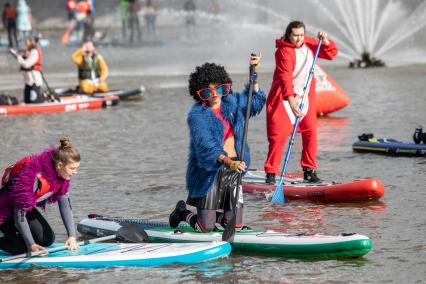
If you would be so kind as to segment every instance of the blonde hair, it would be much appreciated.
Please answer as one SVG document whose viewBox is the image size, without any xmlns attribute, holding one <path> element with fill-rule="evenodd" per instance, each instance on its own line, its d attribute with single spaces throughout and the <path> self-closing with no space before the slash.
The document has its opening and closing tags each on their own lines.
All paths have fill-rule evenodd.
<svg viewBox="0 0 426 284">
<path fill-rule="evenodd" d="M 57 164 L 59 162 L 64 163 L 62 164 L 66 165 L 71 162 L 80 162 L 80 155 L 78 151 L 70 142 L 68 138 L 63 138 L 61 139 L 60 140 L 60 145 L 54 152 L 52 156 L 52 160 Z"/>
</svg>

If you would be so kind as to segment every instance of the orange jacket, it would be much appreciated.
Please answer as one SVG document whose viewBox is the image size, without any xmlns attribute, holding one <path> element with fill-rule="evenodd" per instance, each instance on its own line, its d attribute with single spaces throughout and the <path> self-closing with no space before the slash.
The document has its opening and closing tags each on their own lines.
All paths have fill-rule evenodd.
<svg viewBox="0 0 426 284">
<path fill-rule="evenodd" d="M 8 19 L 16 19 L 16 11 L 14 7 L 10 6 L 8 7 L 6 7 L 4 11 L 6 21 Z"/>
</svg>

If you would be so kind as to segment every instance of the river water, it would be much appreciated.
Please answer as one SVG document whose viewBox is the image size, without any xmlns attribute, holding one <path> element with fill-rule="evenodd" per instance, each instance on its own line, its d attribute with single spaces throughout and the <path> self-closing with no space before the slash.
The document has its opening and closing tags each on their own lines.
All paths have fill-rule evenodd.
<svg viewBox="0 0 426 284">
<path fill-rule="evenodd" d="M 112 268 L 97 270 L 88 270 L 53 268 L 30 268 L 17 271 L 0 271 L 0 282 L 40 283 L 71 282 L 105 282 L 112 283 L 135 282 L 174 282 L 325 283 L 379 283 L 388 282 L 421 283 L 426 278 L 425 243 L 426 220 L 424 212 L 426 160 L 422 158 L 389 157 L 352 152 L 351 145 L 361 133 L 372 132 L 377 137 L 387 137 L 409 142 L 416 125 L 426 125 L 424 81 L 426 77 L 425 65 L 363 70 L 348 70 L 345 65 L 327 65 L 326 70 L 349 95 L 352 101 L 348 107 L 320 120 L 318 124 L 319 140 L 318 150 L 319 176 L 325 180 L 343 181 L 371 177 L 381 180 L 385 186 L 385 195 L 380 201 L 337 204 L 319 204 L 299 201 L 286 203 L 282 206 L 274 205 L 262 196 L 245 195 L 245 223 L 256 228 L 329 234 L 354 232 L 370 236 L 374 246 L 371 252 L 362 258 L 345 260 L 291 260 L 279 258 L 232 255 L 228 258 L 206 263 L 185 266 L 181 265 L 153 268 Z M 188 140 L 186 115 L 192 103 L 186 88 L 188 74 L 201 60 L 201 56 L 188 57 L 182 68 L 165 68 L 149 73 L 153 63 L 162 50 L 147 46 L 144 53 L 135 48 L 121 49 L 121 54 L 134 55 L 133 59 L 121 64 L 118 56 L 114 58 L 117 49 L 107 48 L 102 51 L 112 58 L 110 84 L 114 88 L 129 88 L 143 84 L 147 89 L 145 99 L 139 102 L 123 102 L 113 109 L 66 113 L 0 117 L 0 168 L 4 168 L 28 153 L 35 153 L 52 144 L 57 144 L 60 137 L 67 136 L 78 147 L 82 156 L 81 168 L 72 183 L 71 198 L 76 223 L 91 212 L 110 216 L 139 217 L 165 221 L 178 199 L 186 199 L 185 174 Z M 252 168 L 262 167 L 267 150 L 264 110 L 260 116 L 250 121 L 248 138 L 252 152 Z M 62 64 L 53 57 L 71 53 L 69 49 L 46 58 L 51 64 L 46 74 L 52 86 L 75 85 L 75 74 L 70 63 Z M 8 57 L 2 52 L 2 91 L 20 95 L 20 78 Z M 66 235 L 59 217 L 57 205 L 48 207 L 45 214 L 57 234 L 57 241 L 65 241 Z M 247 80 L 247 75 L 242 72 L 245 60 L 230 67 L 235 89 L 239 91 Z M 298 135 L 289 166 L 290 171 L 299 171 L 300 139 Z M 261 87 L 269 91 L 272 74 L 267 62 L 259 77 Z M 223 61 L 210 54 L 209 59 L 227 65 Z M 132 62 L 136 71 L 125 72 Z M 179 58 L 172 65 L 179 67 Z"/>
</svg>

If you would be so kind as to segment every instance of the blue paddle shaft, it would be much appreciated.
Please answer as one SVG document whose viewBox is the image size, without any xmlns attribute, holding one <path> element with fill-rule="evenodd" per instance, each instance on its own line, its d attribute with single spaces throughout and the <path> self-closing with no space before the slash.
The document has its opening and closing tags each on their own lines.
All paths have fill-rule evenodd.
<svg viewBox="0 0 426 284">
<path fill-rule="evenodd" d="M 247 103 L 246 107 L 244 128 L 241 149 L 240 161 L 244 161 L 245 157 L 245 152 L 247 140 L 248 126 L 250 115 L 251 103 L 254 85 L 254 81 L 255 65 L 250 65 L 250 74 L 249 89 L 247 97 Z"/>
<path fill-rule="evenodd" d="M 284 175 L 286 171 L 291 151 L 293 145 L 296 132 L 298 125 L 300 121 L 300 117 L 297 115 L 294 125 L 291 137 L 289 142 L 287 151 L 285 157 L 284 164 L 281 172 L 280 179 L 273 194 L 272 199 L 272 203 L 285 203 L 283 185 Z M 319 41 L 313 60 L 309 73 L 307 80 L 303 89 L 303 94 L 301 102 L 299 106 L 299 110 L 303 110 L 306 93 L 307 88 L 313 75 L 316 61 L 322 42 L 322 38 L 320 37 Z"/>
</svg>

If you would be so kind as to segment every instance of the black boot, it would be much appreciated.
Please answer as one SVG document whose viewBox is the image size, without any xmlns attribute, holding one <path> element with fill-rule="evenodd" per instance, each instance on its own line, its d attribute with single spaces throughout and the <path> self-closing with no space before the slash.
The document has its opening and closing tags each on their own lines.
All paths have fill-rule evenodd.
<svg viewBox="0 0 426 284">
<path fill-rule="evenodd" d="M 304 180 L 308 181 L 310 183 L 317 183 L 321 181 L 320 178 L 318 178 L 316 170 L 311 169 L 306 167 L 303 167 L 304 175 Z"/>
<path fill-rule="evenodd" d="M 182 219 L 181 220 L 182 211 L 183 213 L 186 209 L 186 203 L 182 200 L 180 200 L 176 205 L 176 207 L 169 217 L 169 223 L 170 227 L 175 228 L 178 226 Z"/>
<path fill-rule="evenodd" d="M 266 173 L 266 178 L 265 183 L 268 184 L 273 184 L 271 185 L 275 184 L 276 180 L 276 176 L 275 173 Z"/>
</svg>

